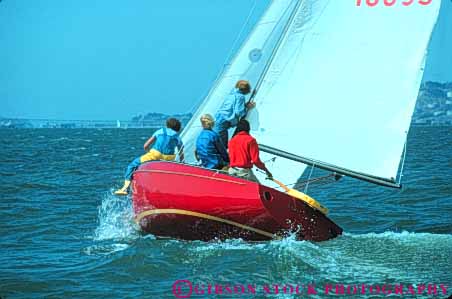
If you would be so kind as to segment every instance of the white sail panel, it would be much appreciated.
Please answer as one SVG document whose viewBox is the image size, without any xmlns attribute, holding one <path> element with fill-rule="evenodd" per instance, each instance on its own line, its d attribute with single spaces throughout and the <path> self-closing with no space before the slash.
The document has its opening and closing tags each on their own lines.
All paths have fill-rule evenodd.
<svg viewBox="0 0 452 299">
<path fill-rule="evenodd" d="M 322 161 L 352 170 L 385 178 L 395 178 L 421 81 L 427 46 L 438 14 L 440 1 L 434 1 L 429 5 L 393 6 L 357 7 L 353 1 L 337 1 L 319 0 L 315 1 L 303 1 L 293 23 L 268 71 L 256 98 L 257 110 L 249 116 L 259 142 L 288 152 Z"/>
<path fill-rule="evenodd" d="M 202 128 L 199 120 L 201 115 L 206 113 L 215 114 L 226 97 L 234 87 L 236 82 L 241 79 L 249 80 L 253 84 L 261 74 L 268 60 L 271 55 L 275 44 L 279 38 L 287 22 L 287 19 L 296 1 L 290 0 L 276 0 L 271 3 L 263 16 L 259 21 L 228 67 L 224 71 L 210 91 L 206 98 L 194 114 L 191 120 L 182 133 L 182 139 L 185 145 L 186 158 L 187 162 L 194 162 L 194 152 L 196 140 Z"/>
</svg>

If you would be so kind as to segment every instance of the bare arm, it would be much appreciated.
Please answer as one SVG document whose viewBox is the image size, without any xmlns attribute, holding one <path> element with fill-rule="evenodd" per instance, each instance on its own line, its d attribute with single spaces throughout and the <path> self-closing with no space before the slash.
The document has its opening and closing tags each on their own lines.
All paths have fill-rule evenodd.
<svg viewBox="0 0 452 299">
<path fill-rule="evenodd" d="M 153 136 L 151 137 L 145 142 L 144 146 L 144 150 L 147 151 L 148 151 L 149 147 L 155 142 L 156 138 L 157 137 Z"/>
<path fill-rule="evenodd" d="M 268 178 L 273 179 L 273 177 L 271 173 L 267 168 L 265 164 L 260 160 L 259 154 L 259 150 L 257 142 L 254 140 L 250 143 L 250 147 L 249 148 L 252 161 L 255 166 L 265 171 Z"/>
</svg>

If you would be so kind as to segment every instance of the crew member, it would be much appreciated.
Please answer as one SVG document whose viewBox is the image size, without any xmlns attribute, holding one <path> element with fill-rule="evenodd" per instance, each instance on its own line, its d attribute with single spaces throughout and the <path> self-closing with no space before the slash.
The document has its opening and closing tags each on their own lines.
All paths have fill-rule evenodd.
<svg viewBox="0 0 452 299">
<path fill-rule="evenodd" d="M 221 169 L 229 163 L 229 159 L 228 154 L 224 145 L 221 141 L 219 135 L 214 131 L 212 129 L 215 123 L 214 118 L 209 114 L 203 114 L 200 119 L 203 129 L 197 139 L 196 144 L 195 157 L 201 161 L 201 166 L 212 169 Z"/>
<path fill-rule="evenodd" d="M 114 192 L 118 195 L 127 195 L 133 173 L 142 163 L 154 160 L 162 160 L 171 161 L 176 159 L 176 147 L 179 152 L 179 157 L 181 162 L 184 160 L 183 145 L 179 135 L 181 127 L 181 123 L 178 119 L 170 118 L 166 122 L 166 126 L 156 131 L 144 144 L 144 149 L 147 153 L 133 160 L 128 166 L 125 173 L 125 179 L 123 187 Z"/>
<path fill-rule="evenodd" d="M 249 94 L 251 90 L 251 87 L 249 82 L 245 80 L 239 80 L 236 84 L 235 88 L 226 98 L 217 112 L 215 116 L 216 121 L 214 129 L 219 135 L 221 140 L 226 148 L 228 145 L 228 129 L 235 127 L 240 119 L 246 116 L 247 111 L 255 107 L 255 102 L 251 101 L 247 103 L 245 101 L 245 95 Z"/>
<path fill-rule="evenodd" d="M 229 153 L 230 163 L 229 174 L 244 178 L 253 181 L 258 182 L 252 170 L 253 164 L 267 173 L 268 178 L 272 179 L 272 175 L 263 162 L 259 159 L 259 149 L 255 138 L 254 138 L 249 134 L 250 130 L 250 125 L 248 121 L 243 119 L 238 122 L 234 135 L 229 142 Z"/>
</svg>

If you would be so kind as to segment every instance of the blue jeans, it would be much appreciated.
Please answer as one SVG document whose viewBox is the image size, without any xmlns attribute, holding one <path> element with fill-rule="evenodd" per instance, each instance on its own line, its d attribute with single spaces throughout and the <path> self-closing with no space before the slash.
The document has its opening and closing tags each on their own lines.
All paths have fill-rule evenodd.
<svg viewBox="0 0 452 299">
<path fill-rule="evenodd" d="M 126 170 L 125 177 L 126 180 L 131 180 L 133 173 L 141 164 L 141 160 L 139 159 L 142 157 L 137 157 L 139 158 L 134 159 L 128 166 Z"/>
<path fill-rule="evenodd" d="M 218 133 L 221 141 L 227 150 L 228 146 L 228 129 L 232 127 L 230 122 L 228 121 L 223 120 L 220 116 L 216 121 L 213 130 Z"/>
</svg>

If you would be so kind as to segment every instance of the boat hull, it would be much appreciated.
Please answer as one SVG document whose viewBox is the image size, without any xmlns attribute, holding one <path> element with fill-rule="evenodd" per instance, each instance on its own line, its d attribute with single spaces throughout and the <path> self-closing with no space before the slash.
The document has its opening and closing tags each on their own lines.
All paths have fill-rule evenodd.
<svg viewBox="0 0 452 299">
<path fill-rule="evenodd" d="M 220 240 L 236 238 L 252 241 L 261 241 L 281 238 L 288 234 L 295 233 L 297 238 L 302 240 L 323 241 L 336 237 L 342 233 L 342 229 L 322 213 L 300 200 L 274 189 L 217 171 L 208 170 L 203 168 L 174 162 L 154 161 L 142 165 L 134 174 L 132 185 L 132 191 L 133 203 L 136 219 L 142 230 L 158 237 L 168 237 L 189 240 Z"/>
</svg>

